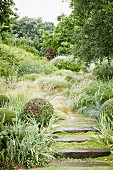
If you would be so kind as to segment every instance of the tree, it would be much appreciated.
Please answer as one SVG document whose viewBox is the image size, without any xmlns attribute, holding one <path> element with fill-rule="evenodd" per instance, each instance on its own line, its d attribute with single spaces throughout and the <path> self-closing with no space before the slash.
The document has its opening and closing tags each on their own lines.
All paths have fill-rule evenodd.
<svg viewBox="0 0 113 170">
<path fill-rule="evenodd" d="M 15 17 L 17 17 L 16 13 L 15 13 L 13 8 L 15 4 L 13 0 L 1 0 L 0 3 L 0 33 L 2 37 L 2 34 L 6 31 L 11 31 L 11 24 Z"/>
<path fill-rule="evenodd" d="M 107 58 L 109 62 L 113 57 L 113 9 L 113 1 L 111 0 L 71 0 L 71 4 L 73 8 L 73 14 L 76 22 L 75 23 L 75 28 L 74 32 L 75 36 L 75 41 L 74 54 L 78 56 L 82 59 L 87 62 L 96 61 L 100 60 L 101 63 L 104 58 Z"/>
<path fill-rule="evenodd" d="M 54 24 L 50 22 L 44 22 L 43 23 L 42 18 L 32 18 L 24 17 L 20 19 L 19 19 L 14 22 L 12 26 L 13 34 L 17 36 L 16 37 L 20 38 L 24 38 L 28 40 L 28 39 L 32 41 L 35 48 L 39 51 L 41 51 L 41 45 L 42 41 L 41 38 L 42 34 L 42 30 L 48 31 L 50 33 L 52 32 L 54 28 Z"/>
<path fill-rule="evenodd" d="M 62 14 L 57 18 L 59 22 L 57 26 L 55 28 L 53 32 L 54 33 L 48 33 L 47 31 L 43 31 L 42 38 L 43 43 L 42 44 L 43 49 L 45 49 L 49 47 L 52 48 L 60 54 L 67 54 L 71 53 L 70 48 L 71 50 L 71 47 L 74 43 L 73 30 L 74 32 L 74 18 L 72 14 L 68 16 L 66 16 L 63 14 Z"/>
</svg>

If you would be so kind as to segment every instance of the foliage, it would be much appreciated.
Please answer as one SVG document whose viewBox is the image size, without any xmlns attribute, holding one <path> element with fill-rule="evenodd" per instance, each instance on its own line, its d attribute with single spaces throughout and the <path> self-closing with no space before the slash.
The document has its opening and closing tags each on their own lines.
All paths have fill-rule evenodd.
<svg viewBox="0 0 113 170">
<path fill-rule="evenodd" d="M 9 104 L 7 108 L 15 112 L 16 112 L 18 118 L 22 118 L 23 116 L 23 108 L 26 102 L 27 101 L 28 101 L 27 95 L 25 93 L 25 89 L 23 94 L 23 92 L 18 92 L 18 88 L 15 93 L 15 91 L 14 90 L 14 94 L 10 96 L 10 99 Z M 20 90 L 20 87 L 19 88 Z"/>
<path fill-rule="evenodd" d="M 60 69 L 65 69 L 73 71 L 80 71 L 80 70 L 82 66 L 82 62 L 78 59 L 76 59 L 72 56 L 57 56 L 59 57 L 55 57 L 52 61 L 51 59 L 51 63 L 55 64 L 54 65 Z"/>
<path fill-rule="evenodd" d="M 113 1 L 111 0 L 102 0 L 96 1 L 98 0 L 93 1 L 93 0 L 88 1 L 84 0 L 71 0 L 71 3 L 73 7 L 73 15 L 75 19 L 75 30 L 74 28 L 75 41 L 76 43 L 74 47 L 74 52 L 75 56 L 77 56 L 83 59 L 88 63 L 93 62 L 91 61 L 96 61 L 100 60 L 100 63 L 105 57 L 108 61 L 112 58 L 113 50 L 111 47 L 113 46 L 113 30 L 112 26 L 113 20 Z"/>
<path fill-rule="evenodd" d="M 57 53 L 51 48 L 47 48 L 45 51 L 45 52 L 44 56 L 49 60 L 54 59 L 52 58 L 56 57 Z"/>
<path fill-rule="evenodd" d="M 1 123 L 5 124 L 3 125 L 8 124 L 10 125 L 13 124 L 13 120 L 16 119 L 16 113 L 6 108 L 0 108 L 0 117 Z M 3 124 L 1 124 L 1 125 L 2 125 Z"/>
<path fill-rule="evenodd" d="M 108 116 L 106 117 L 109 117 L 112 121 L 113 119 L 113 98 L 111 99 L 110 99 L 105 102 L 104 103 L 101 107 L 101 111 L 100 109 L 101 113 L 102 113 L 106 115 Z"/>
<path fill-rule="evenodd" d="M 41 74 L 39 73 L 49 74 L 58 69 L 52 64 L 47 61 L 41 60 L 37 60 L 39 61 L 30 61 L 32 62 L 28 61 L 24 61 L 20 64 L 19 68 L 18 75 L 30 74 L 32 73 Z"/>
<path fill-rule="evenodd" d="M 8 40 L 11 41 L 11 45 L 14 46 L 24 49 L 28 52 L 30 52 L 34 54 L 34 55 L 38 55 L 38 51 L 35 46 L 34 41 L 31 40 L 27 38 L 23 37 L 17 38 L 14 36 L 12 36 L 11 39 Z"/>
<path fill-rule="evenodd" d="M 7 169 L 8 170 L 16 168 L 14 167 L 18 168 L 20 165 L 24 165 L 26 168 L 30 168 L 34 166 L 38 166 L 38 167 L 47 165 L 51 159 L 52 157 L 53 150 L 52 148 L 54 141 L 53 143 L 52 134 L 52 123 L 53 125 L 55 119 L 54 118 L 52 119 L 51 120 L 48 127 L 46 128 L 41 128 L 39 132 L 39 130 L 37 122 L 33 119 L 31 118 L 25 121 L 17 120 L 16 123 L 13 124 L 13 126 L 5 126 L 4 130 L 1 133 L 0 138 L 0 142 L 2 139 L 2 143 L 4 140 L 5 144 L 3 146 L 0 156 L 0 165 L 3 166 L 3 169 Z"/>
<path fill-rule="evenodd" d="M 38 77 L 39 79 L 41 75 L 34 73 L 30 73 L 32 74 L 25 74 L 18 79 L 21 80 L 29 80 L 34 81 L 38 79 Z"/>
<path fill-rule="evenodd" d="M 5 95 L 1 94 L 0 95 L 0 107 L 2 107 L 7 104 L 8 104 L 9 100 L 9 97 Z"/>
<path fill-rule="evenodd" d="M 31 53 L 29 53 L 24 50 L 14 47 L 8 46 L 4 44 L 0 44 L 0 72 L 1 76 L 4 76 L 5 78 L 9 78 L 8 77 L 13 75 L 16 74 L 16 73 L 18 69 L 18 67 L 21 61 L 26 60 L 35 60 L 39 58 Z"/>
<path fill-rule="evenodd" d="M 71 84 L 64 78 L 66 77 L 60 76 L 51 76 L 53 77 L 49 76 L 45 76 L 47 77 L 42 77 L 38 79 L 38 83 L 39 87 L 45 90 L 52 90 L 59 89 L 60 90 L 69 86 Z"/>
<path fill-rule="evenodd" d="M 49 47 L 53 48 L 54 50 L 58 52 L 59 55 L 66 54 L 70 54 L 71 52 L 71 47 L 73 46 L 74 42 L 73 31 L 74 33 L 74 16 L 73 18 L 72 14 L 68 16 L 66 16 L 63 14 L 61 14 L 58 18 L 59 23 L 58 24 L 55 28 L 53 32 L 51 33 L 48 32 L 43 30 L 42 33 L 42 47 L 44 50 Z"/>
<path fill-rule="evenodd" d="M 83 108 L 85 109 L 80 111 L 85 112 L 83 111 L 87 112 L 88 110 L 90 111 L 92 110 L 94 114 L 94 112 L 98 115 L 100 107 L 104 102 L 112 98 L 113 98 L 112 87 L 113 89 L 112 81 L 106 82 L 105 82 L 90 80 L 89 82 L 85 81 L 82 82 L 78 84 L 73 85 L 71 89 L 71 96 L 74 103 L 74 107 L 77 109 Z"/>
<path fill-rule="evenodd" d="M 13 8 L 15 3 L 14 2 L 13 0 L 6 0 L 8 1 L 1 0 L 0 3 L 0 33 L 3 39 L 5 34 L 4 33 L 4 32 L 11 31 L 11 24 L 15 17 L 16 17 L 16 13 L 15 13 Z"/>
<path fill-rule="evenodd" d="M 27 103 L 25 104 L 24 109 L 24 114 L 28 116 L 29 118 L 29 116 L 33 116 L 41 125 L 46 126 L 48 125 L 51 117 L 53 116 L 54 112 L 53 106 L 50 104 L 50 102 L 44 99 L 38 98 L 34 98 L 36 99 L 32 99 Z"/>
<path fill-rule="evenodd" d="M 51 33 L 52 32 L 54 28 L 54 24 L 50 22 L 43 22 L 41 18 L 36 18 L 38 19 L 32 18 L 24 17 L 22 18 L 21 18 L 15 21 L 12 26 L 13 33 L 16 37 L 21 38 L 23 38 L 29 41 L 32 41 L 33 46 L 38 50 L 41 55 L 42 53 L 42 48 L 41 50 L 42 44 L 41 46 L 42 41 L 41 39 L 42 35 L 42 31 L 40 30 L 44 30 L 47 31 Z"/>
<path fill-rule="evenodd" d="M 104 63 L 98 66 L 93 70 L 93 74 L 98 78 L 96 79 L 107 80 L 112 79 L 113 77 L 113 66 L 108 64 L 109 63 Z"/>
<path fill-rule="evenodd" d="M 99 121 L 99 128 L 102 136 L 100 137 L 99 138 L 100 142 L 103 143 L 107 144 L 110 148 L 112 151 L 113 149 L 113 130 L 112 132 L 113 127 L 113 123 L 112 119 L 110 119 L 108 115 L 103 112 L 100 114 Z"/>
</svg>

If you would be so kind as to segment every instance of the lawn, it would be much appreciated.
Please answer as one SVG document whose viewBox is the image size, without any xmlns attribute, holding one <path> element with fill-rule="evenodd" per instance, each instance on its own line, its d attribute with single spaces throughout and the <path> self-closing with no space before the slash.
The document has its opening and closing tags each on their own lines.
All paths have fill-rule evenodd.
<svg viewBox="0 0 113 170">
<path fill-rule="evenodd" d="M 113 170 L 113 167 L 73 167 L 75 168 L 71 167 L 49 167 L 47 168 L 40 168 L 42 170 L 102 170 L 100 169 L 105 170 Z M 34 170 L 38 170 L 39 168 L 36 169 L 33 169 Z M 33 170 L 31 169 L 29 169 L 31 170 Z"/>
</svg>

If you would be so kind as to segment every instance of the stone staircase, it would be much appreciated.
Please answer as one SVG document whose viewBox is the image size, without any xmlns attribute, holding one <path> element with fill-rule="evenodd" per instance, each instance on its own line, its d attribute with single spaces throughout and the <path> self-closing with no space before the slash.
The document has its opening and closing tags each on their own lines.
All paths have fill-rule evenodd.
<svg viewBox="0 0 113 170">
<path fill-rule="evenodd" d="M 69 120 L 66 120 L 61 123 L 61 128 L 57 129 L 55 133 L 58 134 L 67 133 L 70 135 L 63 136 L 62 134 L 60 137 L 56 138 L 55 139 L 56 142 L 65 143 L 70 143 L 75 142 L 80 143 L 88 141 L 93 141 L 93 138 L 86 135 L 84 135 L 88 132 L 97 132 L 99 133 L 96 123 L 94 120 L 83 120 L 83 118 L 81 118 L 77 117 L 72 114 L 70 114 L 70 116 Z M 82 161 L 82 160 L 86 160 L 86 158 L 95 158 L 104 156 L 108 156 L 112 153 L 111 152 L 109 149 L 103 148 L 88 148 L 81 147 L 79 148 L 63 148 L 57 150 L 57 155 L 61 155 L 66 158 L 80 159 L 79 162 L 71 162 L 67 161 L 63 162 L 56 159 L 56 160 L 54 163 L 55 166 L 64 166 L 69 167 L 67 166 L 74 167 L 80 167 L 101 166 L 107 166 L 109 165 L 104 162 L 96 162 Z M 70 134 L 74 134 L 71 137 Z M 81 132 L 83 134 L 81 135 L 80 135 Z M 79 133 L 79 135 L 77 135 L 78 133 Z M 81 160 L 81 163 L 80 161 Z"/>
</svg>

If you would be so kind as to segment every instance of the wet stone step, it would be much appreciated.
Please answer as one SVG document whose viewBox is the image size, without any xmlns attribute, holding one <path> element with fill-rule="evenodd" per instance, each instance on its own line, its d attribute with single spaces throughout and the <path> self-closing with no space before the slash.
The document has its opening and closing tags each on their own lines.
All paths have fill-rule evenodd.
<svg viewBox="0 0 113 170">
<path fill-rule="evenodd" d="M 91 131 L 95 132 L 99 132 L 99 130 L 95 128 L 91 127 L 87 127 L 85 128 L 62 128 L 55 131 L 55 133 L 63 132 L 72 133 L 86 132 Z"/>
<path fill-rule="evenodd" d="M 109 164 L 104 162 L 68 162 L 54 161 L 53 164 L 54 166 L 59 167 L 90 167 L 103 166 L 109 166 Z"/>
<path fill-rule="evenodd" d="M 64 137 L 55 139 L 56 142 L 83 142 L 93 140 L 89 137 L 85 136 L 77 136 L 73 137 Z"/>
<path fill-rule="evenodd" d="M 57 153 L 63 155 L 65 157 L 67 157 L 77 159 L 90 158 L 88 157 L 93 158 L 104 156 L 109 156 L 111 152 L 109 151 L 111 150 L 100 148 L 102 149 L 98 148 L 100 149 L 95 148 L 91 149 L 78 148 L 76 149 L 66 149 L 58 150 Z"/>
</svg>

